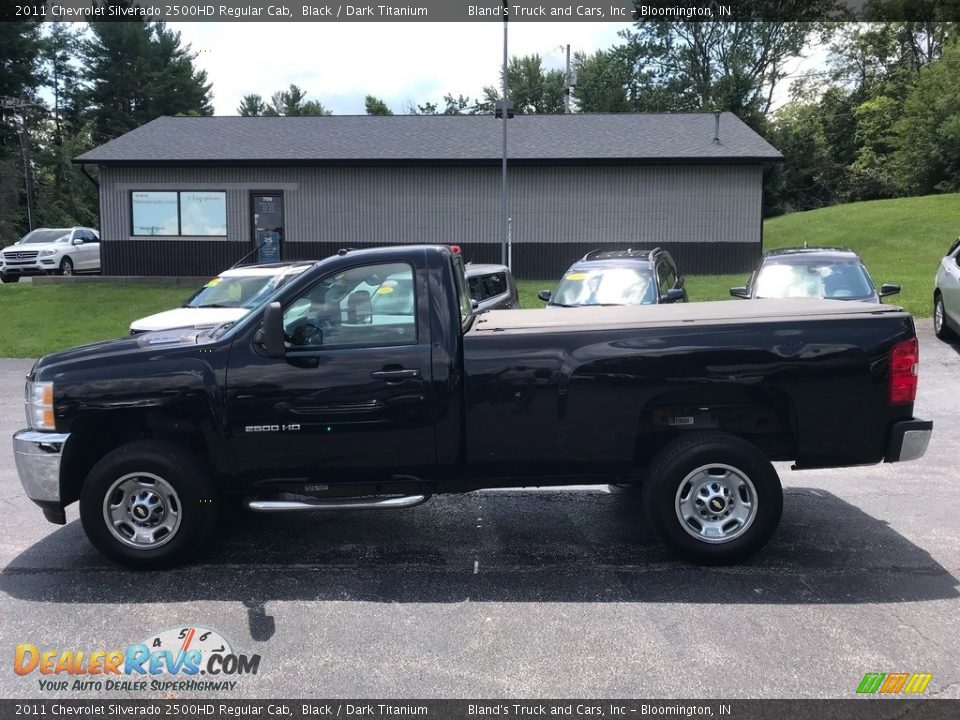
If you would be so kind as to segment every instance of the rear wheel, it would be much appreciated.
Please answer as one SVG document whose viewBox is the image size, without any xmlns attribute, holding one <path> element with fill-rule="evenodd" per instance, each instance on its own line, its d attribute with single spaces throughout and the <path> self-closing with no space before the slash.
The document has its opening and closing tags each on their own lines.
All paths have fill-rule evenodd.
<svg viewBox="0 0 960 720">
<path fill-rule="evenodd" d="M 61 262 L 59 268 L 59 274 L 65 276 L 70 276 L 74 275 L 74 266 L 72 261 L 69 257 L 65 257 Z"/>
<path fill-rule="evenodd" d="M 956 335 L 947 325 L 944 305 L 941 293 L 937 292 L 934 297 L 934 313 L 933 318 L 935 334 L 939 339 L 946 340 L 952 340 Z"/>
<path fill-rule="evenodd" d="M 782 512 L 782 490 L 777 473 L 767 458 L 755 446 L 732 434 L 717 432 L 692 434 L 677 439 L 662 450 L 654 460 L 643 486 L 643 503 L 647 519 L 655 535 L 669 548 L 680 556 L 697 563 L 711 565 L 734 563 L 751 556 L 766 544 L 777 528 Z"/>
<path fill-rule="evenodd" d="M 5 284 L 10 283 L 15 283 L 19 281 L 20 277 L 19 275 L 7 274 L 0 274 L 0 282 Z"/>
<path fill-rule="evenodd" d="M 81 490 L 80 512 L 83 528 L 92 544 L 109 559 L 137 569 L 156 569 L 180 564 L 205 547 L 215 529 L 217 512 L 215 486 L 192 453 L 170 442 L 146 440 L 131 443 L 114 450 L 99 461 L 90 472 Z"/>
</svg>

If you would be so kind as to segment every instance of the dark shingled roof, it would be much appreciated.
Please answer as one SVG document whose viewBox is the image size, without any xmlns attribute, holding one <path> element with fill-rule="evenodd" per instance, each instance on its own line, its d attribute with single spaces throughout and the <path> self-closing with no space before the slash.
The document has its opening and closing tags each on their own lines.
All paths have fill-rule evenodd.
<svg viewBox="0 0 960 720">
<path fill-rule="evenodd" d="M 502 120 L 489 116 L 338 116 L 316 117 L 161 117 L 75 158 L 75 162 L 111 165 L 302 164 L 492 164 L 500 161 L 502 149 Z M 714 113 L 686 114 L 623 114 L 518 115 L 508 121 L 509 159 L 516 163 L 596 164 L 658 162 L 766 162 L 783 160 L 780 153 L 732 113 L 721 114 L 719 143 L 714 143 Z"/>
</svg>

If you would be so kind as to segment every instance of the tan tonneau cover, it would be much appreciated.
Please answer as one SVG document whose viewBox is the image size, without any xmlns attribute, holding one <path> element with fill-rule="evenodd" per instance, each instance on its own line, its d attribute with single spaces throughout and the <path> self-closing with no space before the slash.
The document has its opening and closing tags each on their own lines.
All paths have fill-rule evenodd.
<svg viewBox="0 0 960 720">
<path fill-rule="evenodd" d="M 469 332 L 476 333 L 495 331 L 570 331 L 604 329 L 620 329 L 682 325 L 723 325 L 753 320 L 770 322 L 808 320 L 878 315 L 904 312 L 901 307 L 861 302 L 802 298 L 787 299 L 718 301 L 637 306 L 554 308 L 523 310 L 495 310 L 480 314 Z"/>
</svg>

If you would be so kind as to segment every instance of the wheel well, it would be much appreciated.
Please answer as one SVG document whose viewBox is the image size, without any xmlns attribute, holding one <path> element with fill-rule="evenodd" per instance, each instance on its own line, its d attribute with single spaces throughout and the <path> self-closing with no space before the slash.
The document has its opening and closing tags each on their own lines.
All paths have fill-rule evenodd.
<svg viewBox="0 0 960 720">
<path fill-rule="evenodd" d="M 205 438 L 201 430 L 194 421 L 163 412 L 157 412 L 148 414 L 119 412 L 88 419 L 78 431 L 72 432 L 65 448 L 61 465 L 60 480 L 61 504 L 66 505 L 79 499 L 81 486 L 92 468 L 99 460 L 112 451 L 131 442 L 147 439 L 160 439 L 172 442 L 193 452 L 202 464 L 208 455 Z"/>
<path fill-rule="evenodd" d="M 667 444 L 689 432 L 714 430 L 731 433 L 754 445 L 771 460 L 791 459 L 795 453 L 797 420 L 793 402 L 787 394 L 774 388 L 734 388 L 730 387 L 704 392 L 703 388 L 680 391 L 659 396 L 647 405 L 640 419 L 635 450 L 635 465 L 644 466 Z"/>
</svg>

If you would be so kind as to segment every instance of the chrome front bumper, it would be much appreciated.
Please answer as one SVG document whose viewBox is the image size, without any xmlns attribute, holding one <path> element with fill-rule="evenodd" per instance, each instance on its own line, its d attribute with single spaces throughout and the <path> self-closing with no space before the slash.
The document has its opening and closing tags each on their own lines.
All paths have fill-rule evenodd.
<svg viewBox="0 0 960 720">
<path fill-rule="evenodd" d="M 900 462 L 914 460 L 923 456 L 927 449 L 932 432 L 933 422 L 920 420 L 915 419 L 895 423 L 889 434 L 885 455 L 884 462 Z"/>
<path fill-rule="evenodd" d="M 59 503 L 61 498 L 60 489 L 60 466 L 63 449 L 69 437 L 68 433 L 43 432 L 31 430 L 21 430 L 14 435 L 13 442 L 14 459 L 21 482 L 29 499 L 39 503 Z"/>
</svg>

